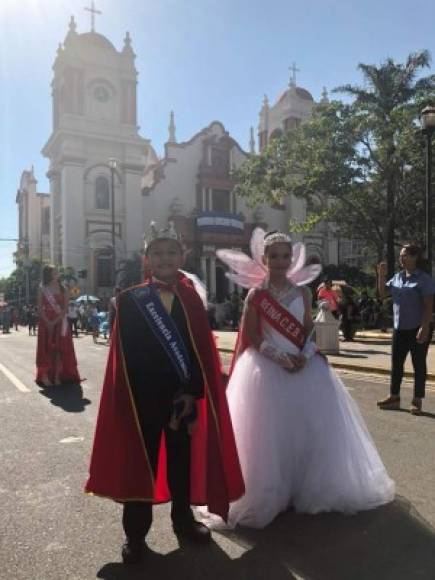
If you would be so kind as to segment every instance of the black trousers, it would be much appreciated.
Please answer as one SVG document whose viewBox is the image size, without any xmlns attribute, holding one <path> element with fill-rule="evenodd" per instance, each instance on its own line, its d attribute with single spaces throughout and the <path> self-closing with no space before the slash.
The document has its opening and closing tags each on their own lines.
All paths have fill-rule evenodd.
<svg viewBox="0 0 435 580">
<path fill-rule="evenodd" d="M 425 387 L 427 371 L 426 359 L 429 346 L 432 337 L 433 329 L 431 326 L 427 343 L 421 344 L 417 342 L 416 337 L 419 328 L 403 330 L 398 329 L 394 331 L 392 345 L 392 369 L 390 391 L 391 395 L 399 395 L 403 375 L 405 359 L 410 351 L 414 370 L 414 397 L 420 398 L 424 398 L 425 394 Z"/>
<path fill-rule="evenodd" d="M 185 427 L 181 426 L 179 430 L 175 431 L 156 422 L 155 424 L 142 426 L 143 433 L 150 462 L 154 473 L 156 472 L 158 453 L 162 431 L 164 429 L 166 438 L 167 468 L 168 483 L 172 498 L 171 518 L 175 525 L 187 522 L 193 518 L 190 506 L 190 437 Z M 139 542 L 143 540 L 151 527 L 152 519 L 152 503 L 140 501 L 124 502 L 123 513 L 123 526 L 127 539 L 132 542 Z M 170 417 L 166 417 L 165 426 Z"/>
<path fill-rule="evenodd" d="M 78 337 L 78 322 L 77 318 L 68 318 L 68 320 L 72 334 L 77 337 Z"/>
</svg>

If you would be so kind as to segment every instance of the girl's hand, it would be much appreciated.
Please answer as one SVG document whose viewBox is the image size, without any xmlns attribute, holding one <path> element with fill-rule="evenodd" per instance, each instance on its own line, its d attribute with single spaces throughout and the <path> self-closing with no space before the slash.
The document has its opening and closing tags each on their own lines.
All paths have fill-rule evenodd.
<svg viewBox="0 0 435 580">
<path fill-rule="evenodd" d="M 293 359 L 293 355 L 283 353 L 283 355 L 280 360 L 279 363 L 286 371 L 290 372 L 294 372 L 296 369 L 296 363 Z"/>
<path fill-rule="evenodd" d="M 305 366 L 306 362 L 306 357 L 302 354 L 298 354 L 300 355 L 288 355 L 289 359 L 291 360 L 292 366 L 291 372 L 297 372 L 301 370 Z"/>
<path fill-rule="evenodd" d="M 300 354 L 297 356 L 298 362 L 298 370 L 301 370 L 305 365 L 307 360 L 305 356 L 306 355 Z"/>
<path fill-rule="evenodd" d="M 290 372 L 296 372 L 302 368 L 305 363 L 305 358 L 301 355 L 295 355 L 288 353 L 286 353 L 282 363 L 281 366 Z"/>
</svg>

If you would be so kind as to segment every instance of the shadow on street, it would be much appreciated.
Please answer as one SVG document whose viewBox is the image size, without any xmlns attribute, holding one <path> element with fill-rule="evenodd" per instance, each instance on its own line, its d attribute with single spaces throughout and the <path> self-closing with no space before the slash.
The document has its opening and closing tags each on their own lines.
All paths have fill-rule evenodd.
<svg viewBox="0 0 435 580">
<path fill-rule="evenodd" d="M 73 413 L 83 412 L 86 406 L 92 402 L 88 399 L 83 397 L 83 391 L 81 385 L 73 383 L 75 384 L 59 385 L 48 387 L 40 387 L 40 394 L 48 398 L 53 405 L 61 408 L 65 411 Z"/>
<path fill-rule="evenodd" d="M 233 532 L 214 532 L 215 536 L 220 533 L 247 550 L 241 557 L 233 560 L 214 542 L 210 546 L 181 548 L 165 556 L 150 551 L 149 555 L 140 566 L 128 568 L 119 563 L 108 563 L 101 568 L 96 577 L 106 580 L 121 580 L 145 578 L 155 578 L 185 580 L 223 580 L 291 580 L 299 577 L 305 580 L 431 580 L 435 579 L 435 530 L 426 523 L 405 499 L 399 498 L 392 504 L 353 516 L 345 516 L 338 514 L 324 514 L 316 516 L 298 515 L 291 511 L 277 518 L 274 523 L 263 530 L 240 528 Z"/>
<path fill-rule="evenodd" d="M 395 413 L 393 412 L 400 413 L 406 413 L 410 414 L 410 410 L 409 409 L 404 407 L 401 407 L 397 409 L 382 409 L 382 412 L 388 412 Z M 430 412 L 427 412 L 423 410 L 420 415 L 421 417 L 434 418 L 435 418 L 435 414 Z"/>
<path fill-rule="evenodd" d="M 354 342 L 361 344 L 374 345 L 378 345 L 391 346 L 391 338 L 379 339 L 372 339 L 358 338 L 358 336 L 354 337 Z"/>
</svg>

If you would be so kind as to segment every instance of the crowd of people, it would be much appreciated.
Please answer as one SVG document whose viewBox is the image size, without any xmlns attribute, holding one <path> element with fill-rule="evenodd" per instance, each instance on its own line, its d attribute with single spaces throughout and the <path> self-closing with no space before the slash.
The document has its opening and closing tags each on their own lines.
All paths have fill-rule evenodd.
<svg viewBox="0 0 435 580">
<path fill-rule="evenodd" d="M 73 336 L 78 337 L 80 332 L 87 334 L 92 334 L 96 339 L 102 333 L 106 339 L 110 332 L 110 328 L 113 321 L 113 299 L 109 300 L 108 312 L 101 310 L 98 304 L 84 301 L 78 303 L 74 300 L 69 300 L 67 310 L 67 320 Z M 9 333 L 13 330 L 18 331 L 21 326 L 28 327 L 28 331 L 29 335 L 36 335 L 38 326 L 39 314 L 38 306 L 31 304 L 25 304 L 19 307 L 8 305 L 0 307 L 0 328 L 4 334 Z M 116 289 L 117 294 L 120 289 Z M 103 324 L 106 319 L 106 325 Z"/>
</svg>

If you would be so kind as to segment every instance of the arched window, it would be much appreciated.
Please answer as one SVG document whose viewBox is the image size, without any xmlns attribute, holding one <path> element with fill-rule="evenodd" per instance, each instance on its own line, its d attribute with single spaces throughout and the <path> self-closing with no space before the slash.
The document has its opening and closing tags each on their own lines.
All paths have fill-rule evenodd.
<svg viewBox="0 0 435 580">
<path fill-rule="evenodd" d="M 96 178 L 95 183 L 95 205 L 96 209 L 106 210 L 110 208 L 110 197 L 109 184 L 108 179 L 104 176 L 101 175 Z"/>
<path fill-rule="evenodd" d="M 300 124 L 301 120 L 295 117 L 290 117 L 284 120 L 284 127 L 286 131 L 288 131 L 297 128 Z"/>
</svg>

